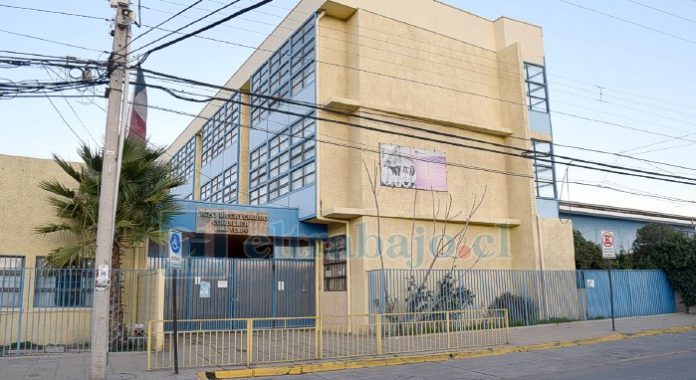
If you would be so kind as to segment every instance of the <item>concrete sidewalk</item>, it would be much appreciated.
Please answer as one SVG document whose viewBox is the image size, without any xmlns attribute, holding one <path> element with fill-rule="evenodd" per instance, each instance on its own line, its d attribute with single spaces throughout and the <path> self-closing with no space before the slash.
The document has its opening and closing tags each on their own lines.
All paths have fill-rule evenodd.
<svg viewBox="0 0 696 380">
<path fill-rule="evenodd" d="M 79 354 L 60 354 L 37 356 L 0 358 L 0 378 L 15 379 L 69 379 L 82 380 L 88 378 L 89 352 Z M 568 341 L 591 338 L 598 338 L 614 334 L 611 330 L 611 319 L 510 328 L 510 346 L 521 346 Z M 109 372 L 109 379 L 195 379 L 198 372 L 219 370 L 224 368 L 214 367 L 187 369 L 181 370 L 179 375 L 174 375 L 172 370 L 146 371 L 145 352 L 115 353 L 110 355 Z M 647 330 L 663 329 L 682 326 L 696 326 L 696 315 L 674 314 L 616 319 L 617 333 L 634 333 Z"/>
</svg>

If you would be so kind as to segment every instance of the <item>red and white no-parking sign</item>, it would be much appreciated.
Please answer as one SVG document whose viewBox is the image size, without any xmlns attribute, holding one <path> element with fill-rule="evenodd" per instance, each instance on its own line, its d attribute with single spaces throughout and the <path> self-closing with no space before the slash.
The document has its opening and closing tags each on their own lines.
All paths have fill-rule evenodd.
<svg viewBox="0 0 696 380">
<path fill-rule="evenodd" d="M 612 259 L 616 258 L 615 249 L 614 235 L 613 231 L 605 230 L 601 232 L 601 242 L 603 258 L 608 259 Z"/>
</svg>

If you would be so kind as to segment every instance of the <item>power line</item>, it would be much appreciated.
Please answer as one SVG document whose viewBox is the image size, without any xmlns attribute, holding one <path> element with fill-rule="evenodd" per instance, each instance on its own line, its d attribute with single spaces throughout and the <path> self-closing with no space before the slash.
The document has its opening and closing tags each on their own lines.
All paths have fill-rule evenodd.
<svg viewBox="0 0 696 380">
<path fill-rule="evenodd" d="M 434 46 L 445 49 L 448 51 L 454 51 L 451 46 L 442 45 L 431 41 L 423 41 L 408 37 L 402 34 L 385 32 L 384 30 L 373 29 L 366 26 L 361 26 L 361 30 L 369 31 L 418 43 L 430 47 Z M 397 46 L 401 49 L 406 49 L 417 50 L 409 45 L 395 43 L 391 41 L 381 40 L 363 34 L 332 28 L 325 25 L 321 28 L 350 36 L 359 37 L 363 39 L 373 40 L 381 44 L 385 44 Z M 411 26 L 428 32 L 428 33 L 437 35 L 443 38 L 463 44 L 494 55 L 498 53 L 494 50 L 478 45 L 430 30 L 426 30 L 417 26 Z M 293 12 L 309 16 L 316 12 L 304 12 L 297 9 L 290 9 L 275 6 L 289 12 L 287 16 L 283 16 L 261 11 L 259 13 L 270 15 L 270 16 L 297 22 L 301 24 L 307 20 L 300 20 L 290 17 Z M 459 52 L 495 62 L 497 62 L 497 59 L 492 59 L 488 57 L 474 54 L 464 51 Z M 239 18 L 247 21 L 267 25 L 274 26 L 274 24 L 247 18 Z M 292 32 L 294 29 L 278 24 L 277 29 L 284 29 Z M 172 4 L 183 5 L 182 3 L 178 3 L 170 0 L 159 0 L 159 1 Z M 264 35 L 265 33 L 229 26 L 230 27 Z M 169 12 L 150 7 L 149 9 L 165 13 Z M 195 8 L 205 12 L 210 10 L 200 7 Z M 218 1 L 208 0 L 213 3 L 224 4 L 223 2 Z M 383 19 L 391 20 L 387 17 L 380 15 Z M 349 41 L 334 39 L 345 43 Z M 450 55 L 450 58 L 456 59 L 458 58 Z M 543 58 L 542 55 L 537 57 Z M 275 35 L 271 32 L 271 36 Z"/>
<path fill-rule="evenodd" d="M 215 22 L 204 27 L 168 42 L 150 49 L 143 56 L 143 61 L 152 53 L 173 45 L 203 32 L 211 29 L 238 16 L 246 13 L 262 6 L 275 0 L 262 0 L 235 13 Z M 237 1 L 230 3 L 230 5 L 240 1 L 238 0 Z"/>
<path fill-rule="evenodd" d="M 83 139 L 81 138 L 70 124 L 65 118 L 62 113 L 54 103 L 51 99 L 50 97 L 46 97 L 46 98 L 50 103 L 53 108 L 59 116 L 63 122 L 69 129 L 73 134 L 83 145 L 87 145 Z"/>
<path fill-rule="evenodd" d="M 146 35 L 156 29 L 158 29 L 163 25 L 177 17 L 181 15 L 203 1 L 204 0 L 197 0 L 196 2 L 188 6 L 176 13 L 171 16 L 148 30 L 132 39 L 123 49 L 125 49 L 134 42 L 140 38 Z"/>
<path fill-rule="evenodd" d="M 687 108 L 692 109 L 696 109 L 693 104 L 689 105 L 666 100 L 664 98 L 650 97 L 643 94 L 632 92 L 594 83 L 579 80 L 569 77 L 551 73 L 547 74 L 553 78 L 560 78 L 560 79 L 597 88 L 600 87 L 604 89 L 609 90 L 616 92 L 621 93 L 635 97 L 665 104 L 669 104 L 674 106 Z M 569 85 L 563 84 L 562 85 L 567 87 Z"/>
<path fill-rule="evenodd" d="M 633 0 L 626 0 L 632 3 L 640 6 L 646 8 L 665 14 L 669 15 L 676 18 L 689 22 L 694 23 L 696 23 L 696 20 L 681 16 L 677 14 L 658 8 Z"/>
<path fill-rule="evenodd" d="M 185 12 L 199 4 L 204 0 L 198 0 L 192 4 L 181 10 L 165 20 L 156 25 L 152 27 L 148 30 L 132 39 L 129 43 L 130 45 L 138 39 L 148 34 L 149 33 L 181 15 Z"/>
<path fill-rule="evenodd" d="M 527 149 L 515 147 L 504 144 L 491 142 L 487 141 L 429 129 L 382 119 L 360 115 L 356 115 L 352 112 L 342 111 L 319 105 L 315 103 L 305 102 L 273 96 L 260 94 L 242 90 L 238 90 L 216 85 L 166 74 L 147 69 L 143 69 L 143 71 L 150 74 L 199 85 L 232 92 L 237 92 L 256 97 L 272 101 L 307 107 L 313 109 L 326 111 L 344 116 L 355 117 L 366 120 L 409 129 L 426 133 L 488 145 L 500 148 L 516 150 L 523 156 L 531 152 Z M 627 169 L 624 167 L 617 167 L 608 164 L 554 154 L 553 158 L 559 158 L 588 164 L 599 165 L 613 169 Z M 646 174 L 670 177 L 666 174 L 644 171 L 639 169 L 631 168 L 632 170 Z M 431 122 L 432 124 L 444 126 L 442 124 Z M 494 152 L 500 153 L 500 151 L 491 150 Z M 688 179 L 685 176 L 679 179 Z M 200 100 L 192 100 L 194 101 L 203 102 Z M 691 181 L 696 179 L 689 178 Z M 540 159 L 538 156 L 534 159 Z M 272 111 L 276 109 L 268 109 Z"/>
<path fill-rule="evenodd" d="M 582 96 L 585 98 L 594 100 L 603 103 L 621 105 L 616 103 L 606 101 L 605 98 L 610 98 L 629 103 L 648 107 L 664 111 L 668 113 L 678 114 L 692 118 L 696 118 L 696 113 L 690 113 L 675 109 L 662 106 L 656 105 L 654 101 L 650 103 L 638 101 L 630 98 L 614 95 L 608 91 L 620 92 L 617 90 L 612 90 L 606 87 L 599 85 L 594 85 L 592 89 L 584 88 L 563 83 L 558 83 L 554 81 L 550 83 L 554 93 L 559 91 L 555 87 L 559 87 L 596 95 L 595 99 L 588 96 Z M 696 107 L 680 106 L 689 109 L 696 110 Z M 566 92 L 566 93 L 575 95 L 579 97 L 581 96 L 572 92 Z M 678 107 L 678 104 L 673 105 Z"/>
<path fill-rule="evenodd" d="M 377 132 L 413 138 L 466 148 L 504 155 L 554 163 L 553 157 L 562 158 L 604 167 L 602 169 L 591 166 L 577 164 L 568 162 L 565 165 L 623 175 L 690 185 L 696 185 L 696 178 L 685 177 L 628 168 L 569 157 L 550 155 L 546 158 L 537 156 L 530 156 L 529 150 L 502 145 L 509 149 L 524 151 L 520 153 L 514 153 L 476 146 L 467 145 L 446 140 L 440 140 L 424 136 L 416 136 L 406 133 L 386 130 L 353 123 L 316 116 L 307 116 L 301 113 L 277 109 L 265 106 L 253 105 L 239 101 L 234 101 L 238 104 L 299 117 L 309 117 L 315 120 L 328 122 Z M 159 85 L 148 85 L 148 86 L 162 90 L 179 99 L 196 102 L 207 102 L 213 100 L 229 101 L 229 99 L 208 96 L 205 100 L 191 98 L 180 95 L 174 90 Z M 396 123 L 384 120 L 373 120 L 375 121 L 415 129 L 420 129 L 409 125 Z M 469 141 L 478 141 L 461 136 L 453 135 L 449 136 Z M 439 135 L 450 135 L 434 131 L 424 130 L 427 132 Z M 293 104 L 293 102 L 278 98 L 277 101 Z M 265 97 L 261 95 L 239 91 L 248 95 Z M 328 108 L 326 111 L 334 112 Z M 142 70 L 147 72 L 150 70 Z M 479 141 L 484 143 L 489 142 Z"/>
<path fill-rule="evenodd" d="M 586 96 L 567 91 L 564 91 L 556 89 L 554 92 L 561 93 L 580 98 L 595 100 L 597 102 L 604 104 L 611 105 L 617 107 L 652 116 L 658 116 L 663 119 L 685 124 L 692 126 L 696 126 L 692 121 L 684 120 L 671 117 L 663 114 L 659 114 L 659 115 L 649 111 L 647 111 L 643 108 L 638 108 L 609 101 L 604 99 L 600 100 L 591 98 Z M 686 114 L 687 116 L 696 118 L 696 115 Z M 657 125 L 663 126 L 659 124 L 653 124 Z M 644 105 L 646 103 L 640 103 Z M 666 128 L 668 127 L 662 126 Z"/>
<path fill-rule="evenodd" d="M 688 203 L 696 203 L 696 201 L 661 195 L 652 193 L 624 190 L 614 187 L 601 184 L 597 184 L 585 183 L 592 181 L 571 180 L 567 180 L 563 182 L 577 185 L 608 190 L 621 193 L 634 195 L 646 198 L 651 198 L 673 202 Z M 536 179 L 531 175 L 468 165 L 448 161 L 445 165 L 449 166 L 503 175 L 531 179 Z M 332 141 L 315 138 L 318 143 L 331 145 L 374 153 L 381 153 L 378 149 L 345 144 Z M 200 119 L 207 120 L 209 119 L 195 114 L 150 104 L 148 106 L 161 111 L 168 112 Z M 241 128 L 245 128 L 267 132 L 271 132 L 270 130 L 239 124 L 235 125 Z M 213 180 L 210 176 L 194 169 L 194 171 L 205 177 L 209 180 Z M 281 132 L 280 135 L 292 136 L 289 132 L 285 133 Z M 341 139 L 358 144 L 359 143 L 346 139 Z M 249 194 L 237 189 L 238 192 L 249 195 Z M 172 159 L 173 155 L 166 153 Z M 273 204 L 270 200 L 268 203 Z"/>
<path fill-rule="evenodd" d="M 242 0 L 235 0 L 226 5 L 215 10 L 179 28 L 174 32 L 160 37 L 144 45 L 137 48 L 130 53 L 132 54 L 156 43 L 172 35 L 173 33 L 182 31 L 182 30 L 207 18 L 210 17 L 220 11 L 233 5 L 237 3 Z M 154 48 L 142 55 L 145 57 L 156 49 Z"/>
<path fill-rule="evenodd" d="M 256 48 L 246 45 L 236 43 L 212 38 L 200 37 L 209 40 L 216 42 L 224 43 L 247 48 L 253 49 L 256 51 L 262 51 L 275 52 L 268 50 L 264 49 Z M 397 54 L 418 59 L 424 59 L 421 57 L 406 55 L 381 49 L 375 47 L 358 44 L 358 45 L 373 49 L 384 51 L 391 54 Z M 473 81 L 467 78 L 458 78 L 462 80 L 473 83 L 490 87 L 494 87 L 490 84 L 481 82 Z M 338 66 L 350 69 L 355 69 L 348 66 L 317 60 L 317 62 L 332 65 Z M 451 78 L 452 77 L 451 73 L 449 74 L 444 74 L 435 72 L 419 67 L 417 69 L 421 71 L 431 72 L 438 75 L 446 75 Z M 656 134 L 651 131 L 646 130 L 633 127 L 632 130 L 650 134 Z M 474 70 L 474 71 L 483 75 L 495 76 L 498 80 L 498 76 Z M 394 62 L 379 60 L 378 58 L 370 57 L 366 57 L 372 59 L 391 64 Z M 573 115 L 567 112 L 563 115 L 578 118 L 578 115 Z M 483 65 L 482 66 L 488 68 L 495 69 L 497 68 L 489 66 Z M 672 137 L 676 139 L 680 139 L 680 137 L 670 135 L 666 135 Z M 507 99 L 494 98 L 499 100 L 504 101 Z M 441 62 L 430 61 L 434 63 L 442 64 Z M 351 44 L 351 42 L 347 41 L 340 41 L 347 43 Z M 322 38 L 329 38 L 331 37 L 322 36 Z M 408 80 L 405 78 L 398 78 L 404 80 Z M 450 89 L 457 92 L 457 89 Z M 664 134 L 657 134 L 664 137 Z M 429 85 L 433 85 L 432 83 L 426 83 Z M 477 93 L 478 96 L 483 94 Z M 552 113 L 557 111 L 551 110 Z M 619 125 L 615 125 L 613 126 L 620 127 Z M 461 69 L 461 67 L 457 67 L 457 69 Z M 364 72 L 366 70 L 360 70 Z M 660 124 L 652 123 L 658 125 Z"/>
<path fill-rule="evenodd" d="M 610 123 L 613 125 L 632 129 L 637 130 L 648 133 L 657 134 L 663 136 L 678 138 L 674 136 L 648 131 L 643 130 L 626 126 L 616 123 Z M 564 115 L 584 118 L 591 121 L 600 122 L 606 122 L 602 120 L 599 120 L 587 118 L 577 115 L 568 114 L 563 112 L 555 111 Z M 638 161 L 650 162 L 662 165 L 671 165 L 671 164 L 655 161 L 645 160 L 637 158 Z M 220 87 L 215 85 L 205 84 L 207 83 L 196 82 L 197 84 L 219 89 Z M 575 147 L 567 145 L 557 144 L 558 146 L 562 146 L 579 149 L 583 149 L 587 150 L 587 148 L 579 147 Z M 612 154 L 617 155 L 617 153 L 600 151 L 594 150 L 594 151 L 607 154 Z M 685 169 L 690 170 L 694 170 L 694 169 L 681 166 L 675 166 Z M 636 159 L 635 157 L 625 156 L 627 158 Z M 230 90 L 229 88 L 225 90 Z M 514 138 L 519 138 L 518 136 Z M 690 139 L 686 141 L 691 141 Z"/>
<path fill-rule="evenodd" d="M 97 146 L 99 143 L 96 139 L 91 133 L 82 119 L 76 111 L 68 99 L 64 94 L 60 93 L 65 102 L 68 106 L 83 128 L 87 133 L 90 138 L 94 141 Z M 45 69 L 50 78 L 53 80 L 50 73 L 51 71 L 60 77 L 60 74 L 55 72 L 50 66 L 45 66 Z M 50 97 L 49 100 L 50 102 Z"/>
<path fill-rule="evenodd" d="M 494 100 L 508 103 L 516 105 L 527 106 L 526 104 L 479 93 L 468 91 L 458 89 L 408 78 L 404 78 L 382 73 L 375 72 L 367 70 L 320 60 L 316 60 L 316 62 L 343 68 L 385 77 L 393 79 L 411 82 L 422 85 L 425 85 L 451 91 L 485 98 L 490 100 Z M 611 125 L 617 127 L 627 128 L 632 130 L 650 134 L 679 139 L 679 137 L 655 132 L 634 127 L 625 126 L 621 124 L 608 122 L 599 119 L 598 122 L 602 122 L 607 125 Z M 551 110 L 552 113 L 559 113 L 565 116 L 572 117 L 589 121 L 595 121 L 595 119 L 589 119 L 583 116 L 574 114 L 567 112 L 562 112 Z M 232 43 L 227 41 L 205 38 L 218 42 L 226 43 L 249 48 L 254 49 L 253 47 L 249 47 L 241 44 Z M 263 49 L 255 49 L 259 50 Z"/>
<path fill-rule="evenodd" d="M 616 20 L 639 27 L 653 32 L 686 42 L 693 45 L 696 45 L 696 41 L 691 40 L 653 27 L 648 26 L 620 17 L 604 12 L 591 8 L 574 3 L 566 0 L 557 0 L 569 5 L 589 11 Z"/>
<path fill-rule="evenodd" d="M 372 46 L 332 37 L 324 34 L 320 37 L 342 43 L 359 46 L 394 54 L 399 54 L 408 57 L 451 67 L 454 69 L 461 70 L 461 66 L 447 64 L 440 61 L 436 61 L 423 58 L 419 54 L 423 51 L 408 45 L 380 39 L 359 33 L 354 33 L 322 25 L 321 30 L 328 30 L 350 36 L 356 36 L 363 40 L 369 40 L 373 41 L 378 45 L 392 45 L 403 51 L 404 49 L 415 51 L 414 55 L 410 55 L 382 49 L 376 46 Z M 493 62 L 496 66 L 485 65 L 481 63 L 469 62 L 467 63 L 490 69 L 496 70 L 496 75 L 488 75 L 496 78 L 498 77 L 497 71 L 513 75 L 517 75 L 517 73 L 506 70 L 502 70 L 497 66 L 508 66 L 517 68 L 517 64 L 503 62 L 481 55 L 474 54 L 463 50 L 456 52 L 470 56 L 476 57 Z M 418 40 L 400 35 L 363 27 L 364 30 L 370 30 L 385 35 L 398 37 L 410 41 L 416 42 L 431 47 L 433 43 Z M 491 54 L 495 55 L 495 51 L 464 41 L 441 35 L 436 32 L 428 31 L 466 45 L 481 49 Z M 231 25 L 223 25 L 226 27 L 278 38 L 284 38 L 275 35 L 275 31 L 269 34 L 264 33 Z M 423 49 L 429 53 L 461 61 L 461 57 Z M 273 26 L 273 24 L 257 20 L 239 17 L 242 20 L 267 25 Z M 277 25 L 277 29 L 284 29 L 293 32 L 295 29 L 281 25 Z M 288 16 L 286 19 L 300 23 L 304 23 L 307 20 L 297 20 Z M 326 46 L 321 47 L 325 49 L 337 51 L 344 54 L 346 52 Z M 275 52 L 269 50 L 253 47 L 249 47 L 253 50 Z M 146 8 L 168 14 L 169 12 L 150 7 Z M 447 47 L 434 44 L 448 51 L 454 51 L 451 47 Z M 197 7 L 196 9 L 208 11 L 207 9 Z M 171 1 L 167 1 L 168 3 L 179 4 Z M 238 45 L 244 47 L 248 47 L 245 45 Z M 487 73 L 478 72 L 484 75 Z"/>
<path fill-rule="evenodd" d="M 74 48 L 89 51 L 101 53 L 106 53 L 106 51 L 94 49 L 63 42 L 48 39 L 41 37 L 18 33 L 0 29 L 0 32 L 4 33 L 41 41 L 55 44 Z"/>
<path fill-rule="evenodd" d="M 53 14 L 83 18 L 92 19 L 103 21 L 111 21 L 112 19 L 110 18 L 93 16 L 81 14 L 71 13 L 61 11 L 57 11 L 42 9 L 26 7 L 15 6 L 3 4 L 0 4 L 0 7 L 13 9 L 24 10 L 39 12 Z"/>
</svg>

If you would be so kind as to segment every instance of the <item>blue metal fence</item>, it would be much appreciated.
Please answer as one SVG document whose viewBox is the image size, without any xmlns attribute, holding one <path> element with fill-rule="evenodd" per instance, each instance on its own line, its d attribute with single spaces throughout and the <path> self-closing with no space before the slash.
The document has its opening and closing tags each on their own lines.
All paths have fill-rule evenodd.
<svg viewBox="0 0 696 380">
<path fill-rule="evenodd" d="M 274 318 L 279 317 L 302 317 L 315 315 L 315 268 L 314 259 L 240 259 L 218 258 L 188 258 L 183 261 L 183 267 L 175 273 L 170 269 L 166 269 L 165 299 L 170 300 L 173 290 L 172 276 L 177 275 L 178 319 Z M 221 329 L 240 328 L 238 321 L 209 321 L 202 325 L 197 323 L 176 325 L 180 330 L 195 329 Z M 151 267 L 168 268 L 166 259 L 155 259 L 150 262 Z M 293 319 L 290 323 L 305 326 L 313 324 L 314 319 Z M 167 302 L 164 313 L 165 320 L 171 320 L 173 316 L 171 303 Z M 274 327 L 275 321 L 259 321 L 255 328 Z M 165 323 L 165 330 L 171 329 L 171 323 Z"/>
<path fill-rule="evenodd" d="M 530 325 L 539 323 L 570 320 L 583 320 L 610 316 L 610 308 L 608 272 L 588 270 L 570 271 L 498 270 L 434 270 L 426 277 L 426 270 L 377 270 L 368 272 L 370 312 L 419 312 L 464 309 L 496 309 L 503 308 L 508 309 L 511 325 Z M 674 295 L 663 272 L 658 270 L 622 270 L 611 272 L 614 290 L 615 316 L 620 317 L 672 313 L 676 311 Z"/>
<path fill-rule="evenodd" d="M 668 283 L 664 272 L 657 270 L 617 270 L 611 272 L 614 303 L 614 312 L 616 317 L 651 315 L 676 312 L 676 306 L 674 294 Z M 596 318 L 609 317 L 611 313 L 610 309 L 609 272 L 601 270 L 584 270 L 578 272 L 587 300 L 587 318 L 591 319 Z"/>
</svg>

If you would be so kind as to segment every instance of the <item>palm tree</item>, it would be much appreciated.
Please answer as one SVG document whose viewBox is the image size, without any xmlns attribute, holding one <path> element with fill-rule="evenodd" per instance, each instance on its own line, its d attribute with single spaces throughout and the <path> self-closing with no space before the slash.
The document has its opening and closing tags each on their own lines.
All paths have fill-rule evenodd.
<svg viewBox="0 0 696 380">
<path fill-rule="evenodd" d="M 112 255 L 111 288 L 111 345 L 123 343 L 123 310 L 119 271 L 122 256 L 127 249 L 150 240 L 160 243 L 167 239 L 163 229 L 173 216 L 181 212 L 181 207 L 170 190 L 185 183 L 184 179 L 174 174 L 173 166 L 161 159 L 165 152 L 163 148 L 152 148 L 142 141 L 125 140 L 120 176 Z M 64 184 L 55 179 L 42 181 L 38 187 L 50 193 L 48 198 L 61 222 L 46 224 L 36 228 L 36 232 L 42 234 L 60 233 L 66 236 L 69 243 L 50 252 L 46 260 L 52 268 L 83 267 L 95 258 L 99 199 L 99 192 L 103 155 L 103 150 L 94 151 L 88 145 L 82 145 L 77 152 L 84 163 L 78 167 L 53 154 L 53 159 L 76 183 L 76 187 Z"/>
</svg>

